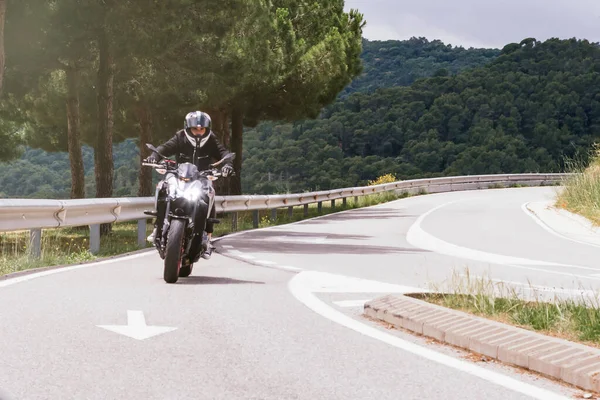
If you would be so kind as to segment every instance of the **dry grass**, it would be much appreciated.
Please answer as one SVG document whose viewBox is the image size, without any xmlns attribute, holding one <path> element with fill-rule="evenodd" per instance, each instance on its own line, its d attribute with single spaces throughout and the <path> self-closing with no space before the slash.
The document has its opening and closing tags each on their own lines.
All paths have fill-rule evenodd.
<svg viewBox="0 0 600 400">
<path fill-rule="evenodd" d="M 577 174 L 568 179 L 564 183 L 564 187 L 560 192 L 556 201 L 555 206 L 583 216 L 590 220 L 595 226 L 600 226 L 600 146 L 595 146 L 589 165 L 585 166 L 580 162 L 571 162 L 571 170 Z"/>
<path fill-rule="evenodd" d="M 572 297 L 559 297 L 555 295 L 550 299 L 543 299 L 539 292 L 530 285 L 520 290 L 512 286 L 483 277 L 472 277 L 468 272 L 461 276 L 454 274 L 448 290 L 441 290 L 438 286 L 432 290 L 436 293 L 422 294 L 414 297 L 442 306 L 466 312 L 500 322 L 509 324 L 548 335 L 600 348 L 600 297 L 598 293 L 593 295 L 583 294 Z"/>
</svg>

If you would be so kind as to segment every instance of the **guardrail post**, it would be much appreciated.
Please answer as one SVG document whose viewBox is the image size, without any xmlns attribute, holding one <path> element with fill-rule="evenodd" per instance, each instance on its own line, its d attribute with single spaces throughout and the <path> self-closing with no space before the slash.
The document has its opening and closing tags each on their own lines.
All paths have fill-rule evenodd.
<svg viewBox="0 0 600 400">
<path fill-rule="evenodd" d="M 41 229 L 31 229 L 30 232 L 29 255 L 33 258 L 40 258 L 41 256 Z"/>
<path fill-rule="evenodd" d="M 276 221 L 277 219 L 277 209 L 275 208 L 271 210 L 271 219 L 272 221 Z"/>
<path fill-rule="evenodd" d="M 334 209 L 335 209 L 335 199 L 333 200 L 331 200 L 331 208 Z"/>
<path fill-rule="evenodd" d="M 237 212 L 233 212 L 232 214 L 231 212 L 231 228 L 234 232 L 238 230 L 238 214 Z"/>
<path fill-rule="evenodd" d="M 288 207 L 288 217 L 291 218 L 293 217 L 293 211 L 294 207 L 293 206 L 289 206 L 291 207 Z"/>
<path fill-rule="evenodd" d="M 142 248 L 145 247 L 146 239 L 147 222 L 146 219 L 142 219 L 138 220 L 138 227 L 137 232 L 138 236 L 137 240 L 138 248 Z"/>
<path fill-rule="evenodd" d="M 93 224 L 95 225 L 90 225 L 90 251 L 92 254 L 96 254 L 99 252 L 100 248 L 100 224 Z"/>
<path fill-rule="evenodd" d="M 254 228 L 258 228 L 259 224 L 259 211 L 257 210 L 253 210 L 253 226 Z"/>
<path fill-rule="evenodd" d="M 304 217 L 308 217 L 309 213 L 308 210 L 309 212 L 309 206 L 308 204 L 304 204 Z"/>
<path fill-rule="evenodd" d="M 342 200 L 342 204 L 344 208 L 345 207 L 347 206 L 347 199 L 345 196 Z"/>
<path fill-rule="evenodd" d="M 359 196 L 354 196 L 354 201 L 355 205 L 358 205 L 359 198 L 357 197 Z"/>
<path fill-rule="evenodd" d="M 320 214 L 322 211 L 322 203 L 320 200 L 318 203 L 318 213 Z"/>
</svg>

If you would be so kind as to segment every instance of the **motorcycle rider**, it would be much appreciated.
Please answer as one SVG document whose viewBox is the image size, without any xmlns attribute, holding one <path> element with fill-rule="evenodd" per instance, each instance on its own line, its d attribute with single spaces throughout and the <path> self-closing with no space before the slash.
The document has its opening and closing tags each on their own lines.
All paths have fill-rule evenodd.
<svg viewBox="0 0 600 400">
<path fill-rule="evenodd" d="M 173 137 L 156 149 L 166 157 L 175 155 L 177 163 L 190 162 L 196 165 L 200 171 L 210 169 L 210 163 L 220 160 L 230 153 L 220 142 L 211 129 L 211 118 L 206 112 L 194 111 L 186 115 L 183 129 L 175 133 Z M 213 222 L 207 221 L 205 231 L 207 235 L 207 248 L 202 257 L 208 260 L 211 256 L 213 248 L 210 242 L 212 238 L 213 228 Z M 153 244 L 158 227 L 164 218 L 164 210 L 158 210 L 153 232 L 146 239 Z M 234 170 L 229 159 L 224 164 L 221 170 L 222 176 L 226 177 Z M 154 151 L 144 162 L 156 163 L 163 158 Z M 216 214 L 214 203 L 208 218 L 215 218 Z M 164 181 L 161 181 L 157 187 L 161 188 Z M 158 199 L 159 190 L 157 190 L 156 195 Z M 186 260 L 188 264 L 191 260 Z"/>
</svg>

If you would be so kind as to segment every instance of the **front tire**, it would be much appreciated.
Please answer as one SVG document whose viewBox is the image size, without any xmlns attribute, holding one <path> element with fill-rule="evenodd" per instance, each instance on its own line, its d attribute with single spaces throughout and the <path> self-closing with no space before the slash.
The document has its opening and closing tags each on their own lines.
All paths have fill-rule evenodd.
<svg viewBox="0 0 600 400">
<path fill-rule="evenodd" d="M 167 241 L 166 252 L 164 266 L 164 280 L 168 283 L 173 283 L 177 282 L 179 276 L 184 248 L 183 247 L 184 233 L 186 224 L 185 221 L 178 219 L 173 219 L 170 224 Z"/>
</svg>

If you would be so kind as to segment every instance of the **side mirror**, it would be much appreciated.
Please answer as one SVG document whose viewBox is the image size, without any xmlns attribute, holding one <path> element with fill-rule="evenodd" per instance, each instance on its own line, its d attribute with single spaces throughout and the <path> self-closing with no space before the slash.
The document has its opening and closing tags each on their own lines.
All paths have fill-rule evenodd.
<svg viewBox="0 0 600 400">
<path fill-rule="evenodd" d="M 146 147 L 151 150 L 157 153 L 158 153 L 158 151 L 152 144 L 146 143 Z"/>
<path fill-rule="evenodd" d="M 154 152 L 155 152 L 161 156 L 163 158 L 167 158 L 167 157 L 161 154 L 156 147 L 155 148 L 152 144 L 146 143 L 146 147 Z"/>
<path fill-rule="evenodd" d="M 229 153 L 222 159 L 217 162 L 214 163 L 213 166 L 217 166 L 221 164 L 226 161 L 234 160 L 236 156 L 236 153 Z"/>
</svg>

